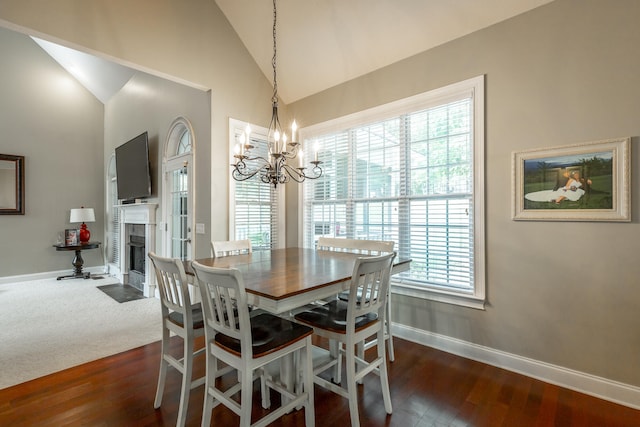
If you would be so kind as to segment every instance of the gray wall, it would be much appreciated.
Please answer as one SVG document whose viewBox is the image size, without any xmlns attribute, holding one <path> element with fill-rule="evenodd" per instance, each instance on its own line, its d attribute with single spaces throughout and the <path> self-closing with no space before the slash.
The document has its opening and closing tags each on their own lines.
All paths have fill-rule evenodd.
<svg viewBox="0 0 640 427">
<path fill-rule="evenodd" d="M 269 123 L 272 89 L 269 81 L 261 72 L 215 3 L 210 0 L 190 0 L 187 7 L 181 2 L 170 0 L 97 0 L 89 2 L 79 2 L 75 0 L 60 0 L 44 3 L 38 0 L 3 0 L 0 4 L 0 25 L 9 26 L 73 48 L 108 57 L 135 68 L 161 76 L 167 76 L 211 90 L 211 173 L 210 180 L 212 201 L 210 230 L 212 239 L 226 239 L 228 235 L 228 198 L 229 172 L 228 119 L 233 118 L 254 123 Z"/>
<path fill-rule="evenodd" d="M 425 330 L 633 385 L 640 386 L 640 316 L 638 244 L 640 240 L 637 192 L 640 174 L 632 174 L 632 223 L 520 222 L 511 221 L 511 153 L 515 151 L 626 136 L 633 136 L 632 169 L 637 169 L 640 150 L 636 149 L 640 132 L 640 35 L 637 19 L 640 15 L 640 1 L 595 1 L 558 0 L 550 4 L 290 105 L 290 112 L 306 124 L 317 123 L 482 74 L 486 75 L 486 152 L 487 308 L 482 311 L 394 295 L 394 321 Z M 288 215 L 297 208 L 289 206 Z"/>
<path fill-rule="evenodd" d="M 25 215 L 0 215 L 0 277 L 72 269 L 73 252 L 58 252 L 52 247 L 60 233 L 64 237 L 64 228 L 77 228 L 79 224 L 69 224 L 70 209 L 83 206 L 95 208 L 96 222 L 88 225 L 93 240 L 102 240 L 104 202 L 103 175 L 95 172 L 103 169 L 103 104 L 76 81 L 31 39 L 24 35 L 0 28 L 0 118 L 0 153 L 25 156 Z M 103 265 L 102 250 L 83 251 L 85 266 Z"/>
<path fill-rule="evenodd" d="M 147 199 L 151 203 L 158 203 L 157 218 L 158 230 L 161 230 L 162 210 L 162 159 L 170 125 L 180 115 L 190 121 L 194 132 L 194 151 L 196 156 L 195 175 L 196 209 L 194 217 L 195 222 L 209 224 L 211 213 L 210 159 L 211 155 L 211 112 L 209 100 L 210 94 L 206 92 L 143 73 L 137 73 L 105 106 L 105 169 L 116 147 L 145 131 L 149 133 L 153 197 Z M 196 257 L 207 257 L 210 253 L 211 230 L 207 225 L 205 234 L 192 234 L 193 248 Z M 157 246 L 154 250 L 161 254 L 161 232 L 156 237 Z"/>
<path fill-rule="evenodd" d="M 196 221 L 205 223 L 206 235 L 197 235 L 196 256 L 208 253 L 208 240 L 226 239 L 228 235 L 228 197 L 229 174 L 228 119 L 232 118 L 257 123 L 268 123 L 272 89 L 268 79 L 263 75 L 213 1 L 207 0 L 191 0 L 187 8 L 171 0 L 98 0 L 90 2 L 78 2 L 74 0 L 60 0 L 54 3 L 45 3 L 35 0 L 8 0 L 0 2 L 0 25 L 83 51 L 105 57 L 139 70 L 180 82 L 188 82 L 190 86 L 210 89 L 209 136 L 198 134 L 198 151 Z M 125 135 L 109 134 L 112 129 L 109 124 L 107 146 L 90 152 L 100 155 L 100 167 L 91 167 L 92 171 L 104 170 L 112 150 Z M 21 261 L 14 274 L 23 274 L 35 271 L 29 262 Z M 94 178 L 101 182 L 95 193 L 102 207 L 104 198 L 103 174 Z M 158 136 L 163 144 L 162 127 L 171 124 L 163 120 L 158 130 Z M 94 228 L 102 230 L 102 208 Z M 6 220 L 12 224 L 22 224 L 20 218 Z M 102 124 L 91 129 L 102 135 Z M 42 266 L 42 271 L 51 271 L 51 266 Z M 206 132 L 198 126 L 195 133 Z M 53 243 L 56 234 L 47 238 Z M 161 100 L 166 95 L 158 94 Z"/>
</svg>

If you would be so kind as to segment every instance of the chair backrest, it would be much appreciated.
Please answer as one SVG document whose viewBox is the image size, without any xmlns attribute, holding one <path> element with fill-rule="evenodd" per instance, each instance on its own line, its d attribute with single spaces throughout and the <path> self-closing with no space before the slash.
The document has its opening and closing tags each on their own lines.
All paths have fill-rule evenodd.
<svg viewBox="0 0 640 427">
<path fill-rule="evenodd" d="M 183 261 L 177 258 L 167 258 L 159 256 L 149 251 L 148 255 L 152 262 L 156 276 L 157 285 L 160 293 L 163 310 L 163 315 L 167 316 L 166 310 L 176 311 L 185 315 L 185 322 L 189 322 L 191 318 L 191 302 L 188 290 L 188 282 L 184 268 Z"/>
<path fill-rule="evenodd" d="M 252 353 L 252 346 L 251 327 L 245 287 L 240 271 L 233 268 L 220 268 L 205 266 L 193 260 L 192 265 L 201 294 L 206 336 L 208 341 L 212 340 L 216 333 L 220 333 L 229 337 L 239 340 L 241 344 L 241 354 L 251 357 Z"/>
<path fill-rule="evenodd" d="M 374 255 L 392 253 L 394 249 L 394 241 L 383 241 L 360 239 L 337 238 L 327 237 L 319 237 L 317 243 L 316 248 L 322 250 L 330 250 L 365 254 L 370 255 Z"/>
<path fill-rule="evenodd" d="M 360 257 L 356 259 L 349 289 L 349 295 L 347 313 L 347 328 L 353 328 L 357 318 L 372 312 L 376 312 L 380 321 L 384 323 L 386 301 L 388 297 L 388 292 L 390 280 L 390 273 L 395 253 L 391 253 L 374 256 Z"/>
<path fill-rule="evenodd" d="M 246 253 L 252 253 L 252 245 L 250 240 L 246 239 L 247 240 L 223 241 L 212 241 L 211 245 L 213 256 L 214 258 L 219 257 L 241 254 Z"/>
</svg>

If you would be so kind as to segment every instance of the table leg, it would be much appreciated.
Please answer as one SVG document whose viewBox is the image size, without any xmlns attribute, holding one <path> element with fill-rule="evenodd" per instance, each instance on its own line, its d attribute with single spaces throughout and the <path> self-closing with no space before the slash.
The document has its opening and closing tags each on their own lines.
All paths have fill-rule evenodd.
<svg viewBox="0 0 640 427">
<path fill-rule="evenodd" d="M 280 373 L 280 379 L 282 384 L 291 392 L 295 392 L 296 383 L 295 379 L 296 366 L 293 353 L 289 353 L 281 358 Z M 288 403 L 289 399 L 283 396 L 282 399 L 282 404 Z"/>
<path fill-rule="evenodd" d="M 76 250 L 75 252 L 75 256 L 73 262 L 75 276 L 79 277 L 83 275 L 82 270 L 83 265 L 84 263 L 83 259 L 81 255 L 81 250 Z"/>
<path fill-rule="evenodd" d="M 62 276 L 57 277 L 57 280 L 68 279 L 79 278 L 83 278 L 87 279 L 90 278 L 90 272 L 83 273 L 82 269 L 84 261 L 81 255 L 81 250 L 75 250 L 75 256 L 72 264 L 74 267 L 74 274 L 70 275 Z"/>
</svg>

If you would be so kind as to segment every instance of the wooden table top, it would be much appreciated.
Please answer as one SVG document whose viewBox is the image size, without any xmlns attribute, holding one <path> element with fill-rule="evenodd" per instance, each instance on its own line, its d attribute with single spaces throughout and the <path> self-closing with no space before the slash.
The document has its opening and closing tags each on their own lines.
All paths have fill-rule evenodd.
<svg viewBox="0 0 640 427">
<path fill-rule="evenodd" d="M 352 274 L 355 260 L 360 255 L 351 253 L 300 248 L 287 248 L 268 251 L 255 251 L 250 254 L 237 255 L 224 257 L 198 259 L 197 262 L 204 265 L 225 268 L 236 268 L 242 273 L 245 286 L 247 292 L 270 299 L 280 300 L 334 285 L 349 280 Z M 407 269 L 411 260 L 396 260 L 393 266 L 406 265 Z M 193 274 L 189 262 L 185 262 L 185 269 L 188 273 Z"/>
</svg>

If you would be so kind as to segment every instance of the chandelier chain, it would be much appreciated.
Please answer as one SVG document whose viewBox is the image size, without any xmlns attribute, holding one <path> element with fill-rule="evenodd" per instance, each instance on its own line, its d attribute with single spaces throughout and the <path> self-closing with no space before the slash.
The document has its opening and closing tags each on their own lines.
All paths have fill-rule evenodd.
<svg viewBox="0 0 640 427">
<path fill-rule="evenodd" d="M 276 62 L 277 56 L 277 48 L 276 27 L 277 19 L 276 0 L 273 0 L 273 26 L 272 30 L 273 40 L 273 55 L 272 59 L 273 77 L 273 88 L 274 88 L 272 100 L 273 104 L 278 102 L 277 96 L 278 96 L 277 92 L 278 88 L 277 83 L 277 69 L 276 65 L 277 61 Z"/>
</svg>

